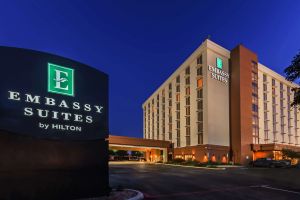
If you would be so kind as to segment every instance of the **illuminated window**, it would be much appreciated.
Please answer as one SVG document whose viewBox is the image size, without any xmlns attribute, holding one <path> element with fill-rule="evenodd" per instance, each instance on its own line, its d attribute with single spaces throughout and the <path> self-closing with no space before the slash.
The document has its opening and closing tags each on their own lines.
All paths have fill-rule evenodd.
<svg viewBox="0 0 300 200">
<path fill-rule="evenodd" d="M 197 82 L 197 88 L 202 88 L 203 86 L 203 80 L 202 79 L 198 79 Z"/>
</svg>

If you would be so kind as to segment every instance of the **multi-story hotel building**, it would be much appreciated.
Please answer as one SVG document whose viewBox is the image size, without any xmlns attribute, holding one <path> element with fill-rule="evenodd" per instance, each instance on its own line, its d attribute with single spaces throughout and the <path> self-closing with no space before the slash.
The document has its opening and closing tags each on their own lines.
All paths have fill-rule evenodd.
<svg viewBox="0 0 300 200">
<path fill-rule="evenodd" d="M 289 106 L 293 100 L 292 88 L 299 86 L 285 80 L 285 78 L 258 62 L 257 55 L 253 52 L 241 45 L 230 51 L 207 39 L 182 63 L 178 68 L 143 104 L 144 139 L 164 140 L 172 142 L 174 148 L 173 153 L 173 158 L 195 159 L 202 162 L 211 161 L 225 162 L 232 161 L 236 163 L 246 163 L 259 157 L 273 157 L 280 160 L 282 148 L 288 148 L 300 151 L 299 140 L 299 123 L 300 115 L 298 110 Z"/>
</svg>

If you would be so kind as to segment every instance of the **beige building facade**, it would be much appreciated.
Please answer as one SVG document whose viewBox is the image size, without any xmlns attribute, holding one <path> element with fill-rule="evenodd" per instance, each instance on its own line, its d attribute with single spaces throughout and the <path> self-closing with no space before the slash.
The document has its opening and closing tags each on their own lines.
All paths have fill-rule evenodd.
<svg viewBox="0 0 300 200">
<path fill-rule="evenodd" d="M 293 100 L 292 88 L 298 86 L 285 80 L 285 78 L 268 68 L 258 63 L 256 54 L 240 45 L 231 51 L 207 39 L 179 66 L 176 71 L 142 104 L 143 113 L 144 139 L 166 140 L 172 143 L 174 148 L 174 158 L 195 159 L 201 161 L 227 162 L 231 160 L 237 163 L 244 163 L 256 158 L 263 149 L 259 150 L 254 146 L 261 144 L 277 144 L 294 147 L 299 146 L 298 134 L 299 120 L 299 111 L 291 108 L 290 104 Z M 275 150 L 269 151 L 275 155 Z"/>
</svg>

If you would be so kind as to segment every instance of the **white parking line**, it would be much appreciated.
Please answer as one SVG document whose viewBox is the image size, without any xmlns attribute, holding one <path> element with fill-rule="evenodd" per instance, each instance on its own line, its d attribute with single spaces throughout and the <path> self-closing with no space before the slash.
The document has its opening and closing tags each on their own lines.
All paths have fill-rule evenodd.
<svg viewBox="0 0 300 200">
<path fill-rule="evenodd" d="M 276 188 L 272 187 L 268 185 L 261 185 L 259 186 L 249 186 L 252 187 L 258 187 L 274 190 L 279 191 L 286 192 L 294 194 L 300 195 L 300 192 L 293 191 L 284 189 Z"/>
</svg>

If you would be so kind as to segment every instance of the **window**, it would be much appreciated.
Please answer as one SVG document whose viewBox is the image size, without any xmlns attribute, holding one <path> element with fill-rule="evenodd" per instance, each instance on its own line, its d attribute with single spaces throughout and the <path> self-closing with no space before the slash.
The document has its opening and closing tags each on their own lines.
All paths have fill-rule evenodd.
<svg viewBox="0 0 300 200">
<path fill-rule="evenodd" d="M 176 81 L 176 83 L 180 83 L 180 76 L 177 76 Z"/>
<path fill-rule="evenodd" d="M 197 59 L 197 63 L 198 65 L 202 64 L 202 55 L 200 55 Z"/>
<path fill-rule="evenodd" d="M 190 77 L 187 77 L 186 80 L 186 85 L 189 85 L 190 83 Z"/>
<path fill-rule="evenodd" d="M 180 138 L 177 138 L 177 147 L 180 147 Z M 179 134 L 181 133 L 176 133 Z M 179 130 L 178 129 L 178 131 L 179 131 Z"/>
<path fill-rule="evenodd" d="M 255 89 L 257 89 L 257 83 L 256 82 L 252 82 L 252 87 Z"/>
<path fill-rule="evenodd" d="M 252 73 L 252 81 L 257 82 L 258 78 L 258 77 L 257 73 L 253 72 Z"/>
<path fill-rule="evenodd" d="M 197 103 L 197 108 L 198 110 L 202 110 L 203 108 L 203 100 L 199 100 Z"/>
<path fill-rule="evenodd" d="M 265 93 L 264 92 L 263 97 L 264 101 L 267 101 L 267 94 Z"/>
<path fill-rule="evenodd" d="M 203 80 L 202 79 L 198 79 L 197 82 L 197 88 L 202 88 L 203 86 Z"/>
<path fill-rule="evenodd" d="M 178 94 L 180 93 L 176 94 L 176 101 L 180 101 L 180 94 Z"/>
<path fill-rule="evenodd" d="M 263 91 L 266 92 L 267 90 L 267 84 L 263 84 Z"/>
<path fill-rule="evenodd" d="M 198 113 L 198 121 L 203 121 L 203 112 L 201 111 L 199 112 Z"/>
<path fill-rule="evenodd" d="M 203 98 L 203 90 L 201 89 L 197 91 L 197 98 Z"/>
<path fill-rule="evenodd" d="M 203 75 L 202 72 L 202 67 L 198 67 L 197 70 L 197 74 L 198 76 L 202 76 Z"/>
<path fill-rule="evenodd" d="M 190 67 L 187 67 L 185 71 L 185 74 L 188 75 L 190 74 Z"/>
<path fill-rule="evenodd" d="M 180 121 L 177 121 L 176 126 L 177 124 L 177 129 L 180 129 Z"/>
<path fill-rule="evenodd" d="M 264 103 L 264 110 L 267 111 L 268 110 L 267 107 L 267 103 Z"/>
<path fill-rule="evenodd" d="M 267 77 L 266 74 L 263 74 L 263 82 L 266 82 L 267 81 Z"/>
<path fill-rule="evenodd" d="M 252 104 L 252 111 L 254 112 L 258 112 L 258 106 L 256 104 Z"/>
<path fill-rule="evenodd" d="M 203 132 L 203 122 L 199 122 L 198 125 L 198 132 Z"/>
<path fill-rule="evenodd" d="M 190 117 L 186 117 L 186 125 L 189 126 L 190 124 Z"/>
<path fill-rule="evenodd" d="M 176 92 L 180 92 L 180 85 L 177 85 L 176 88 Z"/>
<path fill-rule="evenodd" d="M 186 115 L 190 115 L 190 107 L 186 107 Z"/>
<path fill-rule="evenodd" d="M 172 140 L 172 124 L 169 124 L 169 140 Z"/>
<path fill-rule="evenodd" d="M 203 133 L 201 132 L 202 133 L 198 133 L 198 144 L 203 144 Z"/>
<path fill-rule="evenodd" d="M 190 136 L 187 136 L 186 139 L 186 146 L 190 146 Z"/>
<path fill-rule="evenodd" d="M 190 97 L 187 97 L 186 100 L 186 105 L 190 105 Z"/>
<path fill-rule="evenodd" d="M 180 110 L 180 103 L 177 103 L 176 105 L 176 109 L 179 110 Z"/>
<path fill-rule="evenodd" d="M 172 88 L 172 84 L 170 82 L 169 86 L 169 90 L 173 89 Z"/>
<path fill-rule="evenodd" d="M 177 112 L 176 115 L 177 119 L 180 119 L 180 112 Z"/>
<path fill-rule="evenodd" d="M 190 95 L 190 87 L 187 87 L 186 90 L 186 95 Z"/>
</svg>

